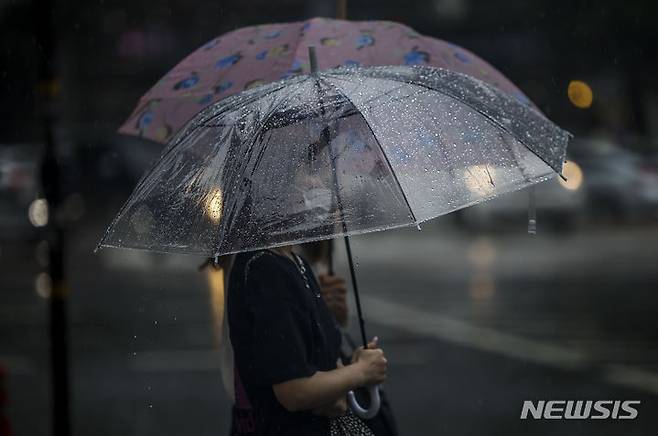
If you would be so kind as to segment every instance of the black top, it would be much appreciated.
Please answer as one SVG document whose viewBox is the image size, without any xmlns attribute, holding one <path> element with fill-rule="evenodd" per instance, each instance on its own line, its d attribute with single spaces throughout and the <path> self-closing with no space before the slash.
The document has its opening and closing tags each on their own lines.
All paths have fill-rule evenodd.
<svg viewBox="0 0 658 436">
<path fill-rule="evenodd" d="M 230 336 L 234 351 L 236 400 L 233 412 L 233 434 L 302 436 L 329 435 L 328 419 L 312 415 L 310 411 L 289 412 L 277 401 L 271 385 L 298 378 L 312 376 L 315 372 L 335 369 L 340 350 L 340 333 L 334 318 L 321 297 L 320 288 L 308 264 L 299 257 L 297 263 L 288 258 L 268 251 L 237 254 L 229 279 L 227 307 Z"/>
</svg>

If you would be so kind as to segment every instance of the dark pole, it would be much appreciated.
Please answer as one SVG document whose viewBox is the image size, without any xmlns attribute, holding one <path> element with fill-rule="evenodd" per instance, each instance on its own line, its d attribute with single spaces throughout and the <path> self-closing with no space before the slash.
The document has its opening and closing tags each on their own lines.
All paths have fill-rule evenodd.
<svg viewBox="0 0 658 436">
<path fill-rule="evenodd" d="M 350 272 L 351 280 L 355 298 L 360 329 L 361 336 L 364 348 L 367 348 L 367 338 L 365 330 L 365 322 L 363 316 L 354 264 L 350 245 L 349 236 L 345 236 L 344 239 Z M 308 47 L 309 55 L 309 60 L 311 73 L 316 73 L 318 70 L 318 65 L 315 47 L 312 46 Z M 334 171 L 334 182 L 336 189 L 338 207 L 340 211 L 344 234 L 348 233 L 343 215 L 343 208 L 340 200 L 338 183 L 336 178 L 336 174 Z M 329 259 L 330 273 L 333 274 L 333 263 L 331 253 L 332 249 L 330 248 L 330 255 Z M 330 151 L 332 150 L 329 137 L 325 138 Z M 330 247 L 334 244 L 330 241 Z"/>
<path fill-rule="evenodd" d="M 65 275 L 64 260 L 64 235 L 57 214 L 61 199 L 60 173 L 57 158 L 54 130 L 56 122 L 55 100 L 59 89 L 59 81 L 55 70 L 56 37 L 53 20 L 55 9 L 55 0 L 32 0 L 36 39 L 40 53 L 39 60 L 39 68 L 38 97 L 44 141 L 44 153 L 41 170 L 41 183 L 48 206 L 49 216 L 46 232 L 49 249 L 49 272 L 52 284 L 49 302 L 50 322 L 53 436 L 68 436 L 70 431 L 68 351 L 66 299 L 68 295 Z"/>
<path fill-rule="evenodd" d="M 337 0 L 336 4 L 337 8 L 336 14 L 336 18 L 343 20 L 345 20 L 347 16 L 347 0 Z"/>
</svg>

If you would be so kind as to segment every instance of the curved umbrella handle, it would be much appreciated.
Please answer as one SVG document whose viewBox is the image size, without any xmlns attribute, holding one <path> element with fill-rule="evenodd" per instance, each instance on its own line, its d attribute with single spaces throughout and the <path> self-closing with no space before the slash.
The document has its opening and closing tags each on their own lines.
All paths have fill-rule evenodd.
<svg viewBox="0 0 658 436">
<path fill-rule="evenodd" d="M 374 385 L 369 387 L 370 405 L 368 409 L 361 407 L 356 398 L 354 391 L 350 390 L 347 395 L 349 404 L 350 407 L 355 414 L 361 418 L 366 419 L 370 419 L 374 417 L 378 412 L 381 405 L 381 401 L 379 389 L 379 385 Z"/>
</svg>

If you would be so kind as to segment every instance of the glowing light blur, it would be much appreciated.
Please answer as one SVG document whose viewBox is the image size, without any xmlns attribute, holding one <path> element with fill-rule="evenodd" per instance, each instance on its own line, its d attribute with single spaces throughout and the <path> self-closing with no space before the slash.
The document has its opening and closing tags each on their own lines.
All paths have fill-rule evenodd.
<svg viewBox="0 0 658 436">
<path fill-rule="evenodd" d="M 571 191 L 575 191 L 579 189 L 583 182 L 584 177 L 583 172 L 579 165 L 573 161 L 566 161 L 563 167 L 562 173 L 566 177 L 566 181 L 561 178 L 558 179 L 560 184 L 565 188 Z"/>
<path fill-rule="evenodd" d="M 28 209 L 28 218 L 31 224 L 36 227 L 43 227 L 47 225 L 49 217 L 48 204 L 45 199 L 34 199 Z"/>
<path fill-rule="evenodd" d="M 473 242 L 467 249 L 468 258 L 475 268 L 474 273 L 471 278 L 468 290 L 472 301 L 477 304 L 486 303 L 492 299 L 496 291 L 496 286 L 494 276 L 492 272 L 497 255 L 497 250 L 492 240 L 486 237 L 480 237 Z"/>
<path fill-rule="evenodd" d="M 485 302 L 490 300 L 494 297 L 496 289 L 495 288 L 495 281 L 492 274 L 487 271 L 479 271 L 472 278 L 469 288 L 469 294 L 473 301 L 477 303 Z"/>
<path fill-rule="evenodd" d="M 482 269 L 490 267 L 493 263 L 497 254 L 496 248 L 490 239 L 485 237 L 480 237 L 468 248 L 468 255 L 469 259 L 477 268 Z"/>
<path fill-rule="evenodd" d="M 42 298 L 46 299 L 51 296 L 52 288 L 52 280 L 49 274 L 44 272 L 40 272 L 37 276 L 35 280 L 35 290 L 37 294 Z"/>
<path fill-rule="evenodd" d="M 577 107 L 583 109 L 587 109 L 592 105 L 593 99 L 593 92 L 590 86 L 586 83 L 582 81 L 578 80 L 571 80 L 568 85 L 567 94 L 569 99 L 572 104 Z"/>
<path fill-rule="evenodd" d="M 207 215 L 213 223 L 218 223 L 221 218 L 223 210 L 223 195 L 220 189 L 218 188 L 210 192 L 206 198 L 205 205 L 206 213 Z"/>
<path fill-rule="evenodd" d="M 224 304 L 225 300 L 224 275 L 223 269 L 216 269 L 212 267 L 208 267 L 206 270 L 206 276 L 208 285 L 211 310 L 216 332 L 217 343 L 221 345 L 222 334 L 222 330 L 224 322 L 225 310 Z"/>
<path fill-rule="evenodd" d="M 471 165 L 464 170 L 465 184 L 468 189 L 474 194 L 481 195 L 488 195 L 493 193 L 495 189 L 495 169 L 487 165 Z"/>
</svg>

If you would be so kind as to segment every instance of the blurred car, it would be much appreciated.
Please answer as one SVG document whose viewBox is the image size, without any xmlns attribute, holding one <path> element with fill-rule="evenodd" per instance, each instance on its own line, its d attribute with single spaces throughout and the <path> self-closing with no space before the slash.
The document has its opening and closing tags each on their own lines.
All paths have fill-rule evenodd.
<svg viewBox="0 0 658 436">
<path fill-rule="evenodd" d="M 0 238 L 4 240 L 26 238 L 36 235 L 36 227 L 30 222 L 29 215 L 30 207 L 37 198 L 38 186 L 39 162 L 42 149 L 37 145 L 31 144 L 0 144 Z"/>
<path fill-rule="evenodd" d="M 658 156 L 641 158 L 639 164 L 639 170 L 637 186 L 640 204 L 639 209 L 641 216 L 655 217 L 658 213 Z"/>
<path fill-rule="evenodd" d="M 593 139 L 576 139 L 570 147 L 569 152 L 581 165 L 587 182 L 586 186 L 588 210 L 592 218 L 597 219 L 603 218 L 632 219 L 642 218 L 648 213 L 658 211 L 658 161 L 623 148 L 608 141 Z"/>
<path fill-rule="evenodd" d="M 102 137 L 79 135 L 70 140 L 61 140 L 57 145 L 61 192 L 64 210 L 63 218 L 95 210 L 104 213 L 106 209 L 116 209 L 128 196 L 143 173 L 159 155 L 163 146 L 153 142 L 120 135 L 110 135 Z M 0 239 L 8 240 L 35 238 L 38 234 L 38 228 L 47 218 L 47 210 L 43 201 L 38 198 L 43 193 L 39 190 L 42 146 L 33 144 L 1 144 L 0 149 Z"/>
<path fill-rule="evenodd" d="M 582 220 L 585 214 L 586 204 L 586 197 L 582 186 L 583 182 L 582 173 L 579 173 L 579 179 L 575 181 L 575 176 L 570 177 L 567 183 L 557 177 L 535 185 L 535 192 L 538 228 L 540 231 L 549 225 L 551 229 L 571 229 L 578 225 Z M 461 210 L 457 215 L 458 222 L 467 228 L 484 229 L 498 229 L 502 227 L 511 227 L 523 229 L 528 219 L 529 195 L 528 189 L 517 191 L 502 195 L 492 200 Z M 570 162 L 571 171 L 580 171 L 578 164 Z"/>
<path fill-rule="evenodd" d="M 78 133 L 69 141 L 60 145 L 62 172 L 62 188 L 65 195 L 80 195 L 84 200 L 87 212 L 99 211 L 116 208 L 125 201 L 143 173 L 159 155 L 163 148 L 162 144 L 117 134 L 101 135 Z"/>
</svg>

